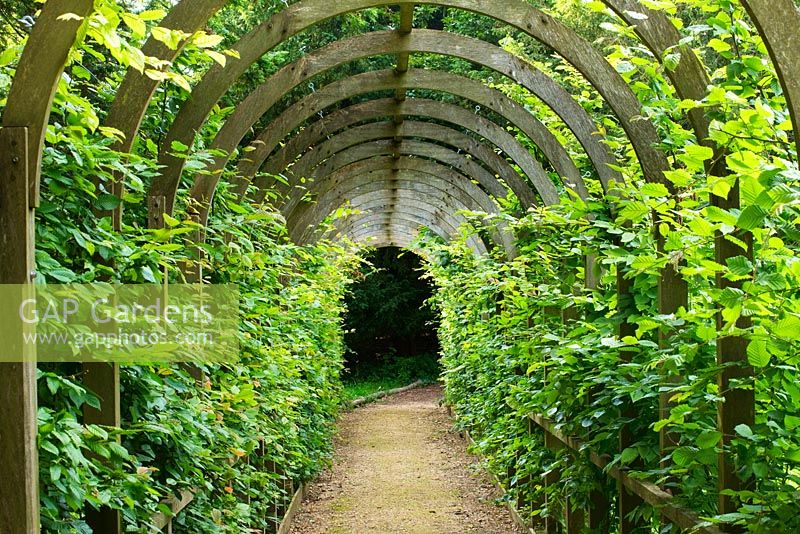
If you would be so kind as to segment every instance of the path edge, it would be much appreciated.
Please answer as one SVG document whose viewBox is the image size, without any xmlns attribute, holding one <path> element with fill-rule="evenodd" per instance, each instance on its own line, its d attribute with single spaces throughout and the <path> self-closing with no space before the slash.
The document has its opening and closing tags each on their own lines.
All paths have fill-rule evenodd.
<svg viewBox="0 0 800 534">
<path fill-rule="evenodd" d="M 295 516 L 299 510 L 302 503 L 305 499 L 307 492 L 307 484 L 301 484 L 297 491 L 296 491 L 279 527 L 276 534 L 287 534 L 290 532 L 291 526 Z"/>
<path fill-rule="evenodd" d="M 517 509 L 512 502 L 508 501 L 505 504 L 515 524 L 524 530 L 524 532 L 531 534 L 536 534 L 535 529 L 526 523 Z M 503 498 L 507 492 L 500 482 L 499 478 L 493 473 L 487 469 L 481 469 L 490 476 L 495 486 Z M 475 443 L 469 431 L 465 429 L 460 432 L 469 447 L 474 448 Z M 446 405 L 449 416 L 453 417 L 455 413 L 451 405 Z M 482 456 L 470 453 L 479 458 Z"/>
<path fill-rule="evenodd" d="M 351 409 L 376 401 L 388 396 L 392 396 L 401 393 L 427 385 L 428 383 L 422 380 L 418 380 L 406 386 L 390 390 L 380 391 L 374 393 L 366 396 L 357 398 L 351 401 L 346 402 L 345 406 Z"/>
</svg>

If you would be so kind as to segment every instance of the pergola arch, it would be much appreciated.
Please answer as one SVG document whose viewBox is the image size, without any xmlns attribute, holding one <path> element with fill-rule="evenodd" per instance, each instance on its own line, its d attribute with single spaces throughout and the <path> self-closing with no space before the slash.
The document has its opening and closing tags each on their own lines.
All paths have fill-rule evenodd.
<svg viewBox="0 0 800 534">
<path fill-rule="evenodd" d="M 240 163 L 238 191 L 243 195 L 248 185 L 248 181 L 256 172 L 261 164 L 286 136 L 298 128 L 307 120 L 321 113 L 327 108 L 351 96 L 393 89 L 434 88 L 438 87 L 436 78 L 440 76 L 440 71 L 429 71 L 422 69 L 411 69 L 399 77 L 394 70 L 371 71 L 349 77 L 327 85 L 289 107 L 259 134 Z M 544 100 L 548 97 L 536 84 L 526 88 L 538 96 L 562 118 L 584 148 L 593 163 L 604 186 L 613 181 L 621 181 L 621 174 L 608 166 L 616 163 L 607 146 L 603 143 L 595 124 L 586 111 L 565 92 L 558 94 L 567 98 Z M 208 198 L 213 192 L 214 180 L 199 176 L 194 186 L 193 199 Z M 454 85 L 450 93 L 461 96 L 458 86 Z M 454 79 L 448 76 L 444 80 Z"/>
<path fill-rule="evenodd" d="M 550 131 L 533 114 L 498 90 L 490 88 L 477 81 L 443 71 L 431 71 L 416 69 L 413 76 L 406 76 L 406 82 L 416 88 L 449 93 L 471 101 L 500 115 L 516 127 L 537 145 L 556 172 L 566 180 L 578 181 L 580 172 L 565 149 Z M 253 176 L 259 168 L 268 173 L 278 173 L 308 147 L 316 144 L 331 132 L 336 132 L 356 124 L 395 114 L 396 99 L 388 98 L 367 101 L 337 110 L 312 123 L 289 140 L 285 145 L 264 160 L 249 153 L 239 159 L 237 175 L 249 178 Z M 601 165 L 613 173 L 608 165 Z"/>
<path fill-rule="evenodd" d="M 0 200 L 14 200 L 0 211 L 0 227 L 4 233 L 0 256 L 0 283 L 30 283 L 33 264 L 33 219 L 38 200 L 40 162 L 53 93 L 63 70 L 67 55 L 79 34 L 81 22 L 67 15 L 88 16 L 93 6 L 92 0 L 60 0 L 46 3 L 29 38 L 4 111 L 0 151 L 18 155 L 11 159 L 13 164 L 0 169 Z M 35 487 L 37 474 L 35 448 L 35 401 L 35 380 L 31 379 L 32 365 L 5 364 L 0 379 L 0 391 L 5 393 L 0 404 L 0 424 L 13 418 L 19 420 L 20 432 L 4 433 L 0 456 L 6 483 L 0 497 L 9 511 L 10 523 L 21 532 L 36 532 L 38 528 L 37 504 L 39 497 Z M 765 39 L 774 63 L 779 72 L 796 133 L 800 126 L 800 87 L 791 74 L 800 71 L 800 46 L 795 29 L 800 21 L 800 14 L 792 0 L 742 0 Z M 292 5 L 293 13 L 267 22 L 265 31 L 273 44 L 308 27 L 312 22 L 327 17 L 322 7 L 341 10 L 377 5 L 397 4 L 410 5 L 414 3 L 397 0 L 390 2 L 344 1 L 333 7 L 321 0 L 315 0 Z M 521 26 L 530 25 L 527 31 L 545 35 L 550 42 L 560 37 L 563 25 L 549 25 L 553 19 L 532 8 L 519 6 L 516 0 L 492 2 L 490 8 L 506 18 L 516 18 Z M 184 23 L 188 32 L 199 29 L 225 0 L 193 0 L 179 3 L 193 16 L 192 22 L 176 16 L 174 23 Z M 479 0 L 430 3 L 482 12 Z M 144 113 L 152 93 L 139 105 L 129 104 L 133 113 Z M 614 92 L 618 85 L 610 84 L 606 91 Z M 575 47 L 575 54 L 582 55 L 583 47 Z M 599 72 L 607 71 L 607 66 L 599 66 Z M 588 54 L 584 63 L 596 57 Z M 245 41 L 256 42 L 255 35 Z M 168 51 L 174 58 L 178 51 Z M 572 43 L 568 39 L 565 46 L 569 48 Z M 634 6 L 641 11 L 638 1 Z"/>
<path fill-rule="evenodd" d="M 457 202 L 460 209 L 490 213 L 498 213 L 498 208 L 490 198 L 476 187 L 463 189 L 448 179 L 414 171 L 385 169 L 371 171 L 356 175 L 346 175 L 341 181 L 331 182 L 330 186 L 318 191 L 318 196 L 314 204 L 307 204 L 300 207 L 287 217 L 290 235 L 294 240 L 316 229 L 327 216 L 344 203 L 349 201 L 351 206 L 356 207 L 352 199 L 372 192 L 390 196 L 395 193 L 402 196 L 401 191 L 409 190 L 433 197 L 445 197 Z M 495 241 L 503 244 L 508 249 L 512 249 L 513 245 L 504 233 L 496 232 Z"/>
<path fill-rule="evenodd" d="M 532 206 L 536 201 L 531 186 L 523 181 L 517 172 L 505 172 L 509 167 L 497 161 L 505 159 L 488 156 L 486 152 L 495 153 L 485 144 L 464 135 L 458 135 L 460 132 L 434 124 L 405 121 L 401 124 L 391 123 L 372 123 L 348 129 L 312 148 L 293 165 L 290 174 L 296 178 L 309 177 L 307 173 L 322 161 L 345 149 L 360 143 L 387 138 L 421 137 L 441 142 L 465 151 L 494 169 L 494 173 L 503 176 L 523 203 Z M 540 195 L 544 198 L 551 198 L 550 195 L 557 195 L 555 187 L 541 165 L 511 136 L 489 120 L 477 127 L 484 135 L 486 139 L 511 157 L 512 161 L 523 169 L 534 169 L 538 180 L 546 180 L 552 193 L 546 191 Z M 398 105 L 399 112 L 407 116 L 405 103 L 415 100 L 418 105 L 413 106 L 420 116 L 438 118 L 440 114 L 431 115 L 423 113 L 425 108 L 436 108 L 441 110 L 453 108 L 466 111 L 453 105 L 443 109 L 434 101 L 420 101 L 416 99 L 411 99 Z M 482 152 L 482 158 L 470 150 Z"/>
<path fill-rule="evenodd" d="M 392 121 L 370 123 L 344 131 L 309 149 L 288 171 L 290 179 L 288 187 L 294 186 L 298 178 L 314 176 L 314 169 L 325 160 L 351 147 L 378 140 L 391 138 L 397 140 L 408 138 L 429 141 L 435 141 L 453 148 L 459 153 L 467 154 L 479 162 L 493 174 L 500 177 L 514 190 L 513 186 L 526 185 L 508 161 L 499 155 L 489 146 L 458 130 L 434 123 L 405 120 L 399 125 Z M 508 189 L 499 185 L 490 192 L 493 196 L 506 196 Z M 528 196 L 521 196 L 527 200 Z"/>
<path fill-rule="evenodd" d="M 517 29 L 548 46 L 579 71 L 608 103 L 628 136 L 647 180 L 660 182 L 664 180 L 663 172 L 670 168 L 666 156 L 655 148 L 659 141 L 654 125 L 644 118 L 641 104 L 625 81 L 601 54 L 587 41 L 555 19 L 522 0 L 498 0 L 492 3 L 491 10 L 478 0 L 430 0 L 424 3 L 469 11 L 490 17 Z M 240 56 L 240 60 L 231 62 L 224 68 L 215 65 L 203 77 L 196 87 L 192 98 L 185 102 L 165 138 L 165 146 L 170 147 L 176 141 L 192 147 L 195 133 L 202 125 L 219 99 L 238 78 L 263 55 L 282 41 L 329 18 L 363 9 L 388 5 L 416 5 L 417 1 L 397 0 L 342 0 L 332 5 L 325 0 L 305 0 L 289 6 L 244 36 L 233 48 Z M 163 150 L 160 162 L 166 165 L 161 180 L 154 181 L 151 195 L 165 197 L 166 208 L 171 209 L 184 161 Z M 517 73 L 512 69 L 503 73 L 514 78 Z"/>
<path fill-rule="evenodd" d="M 458 201 L 463 208 L 475 211 L 481 210 L 490 213 L 496 213 L 498 209 L 494 201 L 474 184 L 458 179 L 453 179 L 452 175 L 437 176 L 415 170 L 386 168 L 370 170 L 355 174 L 345 171 L 330 179 L 311 188 L 310 193 L 315 196 L 316 201 L 299 205 L 286 216 L 290 234 L 294 236 L 293 229 L 300 228 L 302 232 L 309 227 L 315 227 L 328 215 L 337 195 L 347 198 L 352 193 L 374 192 L 382 189 L 393 191 L 401 187 L 411 189 L 433 196 L 443 196 Z"/>
<path fill-rule="evenodd" d="M 439 219 L 438 227 L 452 236 L 468 221 L 458 212 L 471 209 L 461 199 L 451 198 L 436 198 L 429 194 L 432 188 L 414 188 L 405 183 L 398 183 L 396 187 L 377 188 L 373 190 L 363 190 L 351 189 L 352 196 L 335 199 L 329 204 L 327 209 L 311 213 L 316 217 L 314 223 L 305 228 L 300 225 L 290 226 L 290 230 L 299 244 L 312 241 L 315 235 L 324 235 L 328 232 L 320 232 L 320 224 L 335 211 L 345 206 L 360 213 L 345 216 L 340 224 L 351 224 L 355 219 L 376 215 L 371 211 L 387 207 L 391 210 L 377 215 L 393 217 L 401 217 L 407 214 L 415 214 L 428 225 L 440 214 L 446 215 Z M 487 246 L 479 236 L 471 236 L 470 240 L 483 246 Z M 492 238 L 494 242 L 506 247 L 508 243 L 502 243 L 495 232 Z M 338 222 L 334 221 L 334 230 Z"/>
<path fill-rule="evenodd" d="M 391 155 L 390 159 L 385 157 L 376 160 L 396 162 L 404 168 L 410 168 L 408 163 L 400 164 L 399 159 L 404 161 L 410 156 L 416 156 L 416 166 L 421 166 L 427 161 L 435 162 L 441 170 L 446 169 L 445 165 L 449 166 L 463 175 L 466 181 L 475 180 L 489 194 L 497 198 L 505 198 L 509 191 L 495 176 L 474 160 L 446 147 L 424 141 L 403 138 L 399 140 L 390 139 L 378 140 L 369 140 L 337 152 L 314 169 L 312 174 L 308 177 L 309 181 L 301 187 L 297 181 L 290 182 L 291 187 L 287 190 L 285 200 L 282 205 L 282 209 L 296 205 L 305 187 L 321 182 L 341 168 L 360 161 L 370 160 L 377 157 Z M 520 188 L 518 183 L 516 188 L 510 189 L 515 192 Z M 525 208 L 536 203 L 523 204 Z"/>
<path fill-rule="evenodd" d="M 250 94 L 227 120 L 212 144 L 214 148 L 230 154 L 242 140 L 251 126 L 291 88 L 319 73 L 350 60 L 369 55 L 408 52 L 425 52 L 454 56 L 483 65 L 509 77 L 547 102 L 559 102 L 554 109 L 565 121 L 580 108 L 568 93 L 551 79 L 530 65 L 507 52 L 488 43 L 456 34 L 432 30 L 418 30 L 408 35 L 400 35 L 396 32 L 374 32 L 339 41 L 315 51 L 292 64 L 286 66 Z M 167 196 L 167 209 L 171 206 L 183 166 L 183 159 L 164 151 L 160 163 L 166 167 L 161 177 L 154 182 L 153 194 Z M 226 164 L 228 156 L 217 159 L 208 176 L 197 178 L 202 182 L 194 188 L 194 200 L 211 199 L 216 185 L 219 170 Z M 190 147 L 194 136 L 178 139 L 171 139 L 168 134 L 166 142 L 179 141 Z M 586 136 L 598 135 L 597 129 L 593 124 Z M 667 169 L 666 159 L 662 155 L 663 170 Z M 636 153 L 647 152 L 644 147 L 639 146 Z M 393 88 L 398 82 L 396 76 L 392 83 Z M 179 113 L 176 124 L 182 119 Z"/>
<path fill-rule="evenodd" d="M 394 247 L 407 249 L 413 244 L 415 236 L 414 236 L 402 226 L 400 227 L 393 227 L 389 232 L 376 230 L 360 234 L 355 233 L 351 234 L 338 235 L 333 237 L 333 241 L 340 241 L 344 239 L 348 239 L 355 243 L 363 245 L 369 248 L 377 248 Z"/>
<path fill-rule="evenodd" d="M 429 175 L 431 179 L 439 181 L 443 180 L 466 194 L 483 200 L 486 207 L 496 208 L 493 198 L 456 170 L 447 167 L 434 161 L 417 157 L 402 156 L 398 158 L 392 156 L 374 157 L 372 153 L 377 143 L 357 147 L 366 149 L 366 154 L 360 154 L 354 149 L 352 156 L 340 161 L 318 174 L 316 180 L 310 184 L 306 190 L 294 191 L 291 197 L 281 208 L 282 213 L 289 219 L 299 209 L 304 209 L 301 200 L 307 193 L 318 194 L 344 182 L 352 177 L 368 173 L 387 171 L 402 173 L 407 171 L 421 175 Z M 387 148 L 393 146 L 391 142 L 387 142 Z M 445 150 L 445 154 L 454 154 Z M 348 155 L 345 151 L 340 155 Z M 400 150 L 404 149 L 401 143 Z"/>
<path fill-rule="evenodd" d="M 419 206 L 409 207 L 399 206 L 406 209 L 397 209 L 391 213 L 385 212 L 368 211 L 362 207 L 363 213 L 344 218 L 342 223 L 336 224 L 329 230 L 325 232 L 323 236 L 333 233 L 357 229 L 375 223 L 384 224 L 401 220 L 419 227 L 425 226 L 434 230 L 439 229 L 444 232 L 448 239 L 453 236 L 460 225 L 454 225 L 455 221 L 442 216 L 441 210 L 429 211 Z"/>
<path fill-rule="evenodd" d="M 212 146 L 228 153 L 232 152 L 252 125 L 283 95 L 282 89 L 287 90 L 302 81 L 327 68 L 337 60 L 326 57 L 339 54 L 343 57 L 358 56 L 368 49 L 373 53 L 397 53 L 403 51 L 429 52 L 455 56 L 483 65 L 509 77 L 541 98 L 565 121 L 576 122 L 573 117 L 582 117 L 586 114 L 567 92 L 548 77 L 525 62 L 500 49 L 482 41 L 455 34 L 430 30 L 418 30 L 409 35 L 399 35 L 395 32 L 374 32 L 331 44 L 306 56 L 294 64 L 286 66 L 245 99 L 219 132 Z M 176 189 L 183 163 L 182 159 L 165 153 L 161 161 L 166 167 L 162 180 L 153 192 L 166 195 L 168 204 Z M 219 176 L 218 172 L 227 162 L 227 156 L 217 160 L 209 175 L 198 177 L 192 192 L 193 201 L 208 203 L 212 197 Z M 581 141 L 598 136 L 597 129 L 591 121 L 577 121 L 575 132 L 581 132 Z M 611 176 L 601 171 L 600 176 L 606 186 Z M 398 76 L 394 75 L 389 83 L 393 88 L 398 85 Z M 598 156 L 607 158 L 607 150 L 598 150 Z M 259 137 L 259 144 L 271 145 Z M 297 73 L 304 75 L 301 80 L 296 79 Z M 191 139 L 186 139 L 184 144 L 191 145 Z M 380 44 L 387 44 L 386 48 L 380 48 Z M 352 90 L 344 94 L 355 94 Z M 365 43 L 372 39 L 375 43 Z M 252 157 L 258 157 L 257 151 Z"/>
</svg>

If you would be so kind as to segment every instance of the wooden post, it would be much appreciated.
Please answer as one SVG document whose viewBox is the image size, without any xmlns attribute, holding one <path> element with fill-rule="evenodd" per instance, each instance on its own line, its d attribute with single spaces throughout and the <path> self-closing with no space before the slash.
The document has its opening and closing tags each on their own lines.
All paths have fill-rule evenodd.
<svg viewBox="0 0 800 534">
<path fill-rule="evenodd" d="M 633 285 L 633 279 L 626 279 L 624 270 L 618 267 L 617 278 L 618 310 L 621 321 L 618 327 L 618 334 L 620 338 L 635 335 L 636 325 L 627 320 L 635 311 L 631 293 Z M 645 502 L 640 497 L 629 492 L 618 479 L 617 488 L 618 513 L 620 520 L 620 534 L 630 534 L 645 526 L 641 520 L 630 519 L 628 515 Z M 627 425 L 623 425 L 620 431 L 619 440 L 619 450 L 621 451 L 632 445 L 637 440 Z M 621 362 L 628 362 L 632 361 L 634 353 L 629 350 L 621 350 L 620 355 Z M 625 419 L 632 419 L 636 417 L 637 413 L 632 407 L 626 407 L 621 415 Z"/>
<path fill-rule="evenodd" d="M 545 504 L 547 505 L 548 513 L 544 518 L 545 522 L 544 529 L 547 534 L 554 534 L 559 532 L 561 527 L 557 518 L 553 512 L 553 503 L 548 493 L 545 494 Z M 559 469 L 551 469 L 544 477 L 544 485 L 546 490 L 552 486 L 556 485 L 560 481 L 561 473 Z M 545 430 L 544 435 L 544 439 L 545 447 L 553 451 L 559 451 L 562 447 L 561 442 Z"/>
<path fill-rule="evenodd" d="M 0 366 L 0 474 L 0 534 L 34 534 L 39 532 L 39 500 L 38 481 L 36 347 L 25 343 L 23 336 L 25 332 L 24 326 L 9 339 L 3 339 L 5 355 Z M 31 178 L 28 127 L 0 128 L 0 284 L 30 285 L 34 276 L 34 229 L 35 199 L 31 198 Z"/>
<path fill-rule="evenodd" d="M 723 400 L 718 406 L 718 430 L 723 434 L 722 451 L 718 457 L 718 514 L 736 513 L 738 507 L 736 501 L 731 497 L 720 493 L 726 489 L 737 491 L 747 489 L 748 485 L 741 480 L 736 473 L 735 461 L 727 449 L 735 435 L 735 427 L 741 424 L 752 426 L 755 421 L 755 389 L 731 388 L 733 381 L 753 383 L 753 369 L 748 363 L 747 351 L 748 339 L 741 336 L 724 336 L 717 339 L 716 349 L 718 365 L 735 364 L 723 369 L 718 376 L 718 388 Z M 752 233 L 740 231 L 735 236 L 747 244 L 748 250 L 744 251 L 728 240 L 718 231 L 715 237 L 715 260 L 725 266 L 727 259 L 743 255 L 752 261 L 753 255 Z M 738 181 L 730 192 L 728 198 L 712 196 L 712 204 L 723 209 L 736 209 L 740 204 Z M 732 282 L 724 278 L 722 273 L 718 273 L 716 282 L 718 289 L 733 288 L 741 289 L 743 281 Z M 737 328 L 748 329 L 752 324 L 751 318 L 740 316 L 736 324 Z M 724 323 L 721 312 L 717 316 L 717 330 L 721 330 Z"/>
</svg>

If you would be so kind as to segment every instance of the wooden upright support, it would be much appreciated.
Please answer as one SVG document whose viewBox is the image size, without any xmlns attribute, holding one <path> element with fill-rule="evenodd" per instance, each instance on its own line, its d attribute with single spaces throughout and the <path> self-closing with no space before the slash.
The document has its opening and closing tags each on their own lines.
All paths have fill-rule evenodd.
<svg viewBox="0 0 800 534">
<path fill-rule="evenodd" d="M 23 336 L 26 330 L 22 327 L 9 338 L 4 337 L 0 368 L 0 534 L 39 534 L 39 501 L 38 482 L 36 345 L 26 344 Z M 31 177 L 28 129 L 23 127 L 13 128 L 0 128 L 0 284 L 30 285 L 34 276 L 34 215 L 35 199 L 31 197 Z"/>
<path fill-rule="evenodd" d="M 87 405 L 83 406 L 84 423 L 115 427 L 121 427 L 120 378 L 120 368 L 118 364 L 102 362 L 83 363 L 83 386 L 98 396 L 100 403 L 100 410 Z M 86 520 L 93 531 L 111 534 L 118 534 L 122 532 L 122 519 L 120 511 L 105 507 L 98 509 L 87 507 L 86 512 Z"/>
<path fill-rule="evenodd" d="M 636 325 L 627 320 L 634 312 L 634 306 L 632 294 L 633 280 L 625 278 L 625 271 L 618 267 L 617 278 L 618 310 L 621 320 L 618 329 L 619 337 L 635 336 Z M 632 493 L 625 487 L 621 480 L 617 481 L 617 495 L 618 513 L 620 520 L 620 534 L 630 534 L 645 526 L 642 521 L 631 518 L 630 514 L 638 507 L 645 503 L 639 496 Z M 622 425 L 619 437 L 619 450 L 622 451 L 632 445 L 636 440 L 628 425 Z M 625 419 L 633 419 L 638 415 L 632 407 L 626 407 L 621 415 Z M 634 353 L 623 349 L 620 353 L 621 362 L 628 362 L 632 361 Z"/>
<path fill-rule="evenodd" d="M 735 427 L 741 424 L 752 426 L 755 421 L 755 388 L 744 388 L 740 386 L 753 383 L 753 369 L 748 363 L 747 351 L 748 339 L 743 336 L 722 336 L 717 339 L 716 351 L 718 366 L 731 365 L 724 368 L 718 376 L 718 388 L 723 400 L 718 406 L 718 430 L 723 434 L 722 451 L 718 457 L 718 510 L 720 514 L 735 513 L 738 508 L 736 501 L 727 495 L 723 495 L 722 491 L 727 489 L 737 491 L 747 489 L 746 485 L 736 473 L 735 461 L 728 449 L 732 439 L 736 436 Z M 736 237 L 748 245 L 748 250 L 744 250 L 724 237 L 721 232 L 717 232 L 715 240 L 716 261 L 724 266 L 729 258 L 744 256 L 751 260 L 753 256 L 752 241 L 752 232 L 738 232 Z M 730 191 L 728 198 L 712 197 L 712 203 L 723 209 L 736 209 L 740 204 L 738 182 Z M 718 272 L 717 279 L 717 288 L 742 288 L 742 281 L 729 281 Z M 736 328 L 747 329 L 753 324 L 749 317 L 741 316 L 736 323 Z M 717 316 L 717 329 L 722 330 L 724 321 L 720 312 Z M 737 381 L 740 387 L 734 387 Z"/>
<path fill-rule="evenodd" d="M 682 307 L 688 307 L 688 286 L 678 271 L 678 267 L 670 263 L 662 270 L 658 285 L 658 306 L 659 314 L 664 315 L 674 314 Z M 671 452 L 679 444 L 679 436 L 666 427 L 660 431 L 660 449 L 662 458 Z M 669 399 L 673 394 L 668 391 L 660 393 L 659 404 L 659 419 L 668 419 L 673 406 Z M 663 348 L 669 345 L 672 332 L 662 329 L 659 333 L 659 343 Z M 667 385 L 676 381 L 679 377 L 673 376 L 666 376 Z M 658 241 L 662 243 L 660 236 Z"/>
</svg>

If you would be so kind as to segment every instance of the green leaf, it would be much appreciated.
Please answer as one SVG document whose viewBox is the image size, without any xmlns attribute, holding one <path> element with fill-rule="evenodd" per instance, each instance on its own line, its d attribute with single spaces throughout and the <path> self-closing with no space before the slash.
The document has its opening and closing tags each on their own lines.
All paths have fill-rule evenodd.
<svg viewBox="0 0 800 534">
<path fill-rule="evenodd" d="M 154 274 L 152 270 L 149 266 L 145 266 L 141 268 L 141 273 L 145 281 L 152 283 L 158 283 Z"/>
<path fill-rule="evenodd" d="M 752 339 L 747 347 L 748 362 L 754 367 L 759 368 L 767 366 L 769 364 L 771 357 L 767 349 L 767 344 L 766 340 L 760 339 Z"/>
<path fill-rule="evenodd" d="M 224 39 L 221 35 L 214 35 L 203 32 L 199 32 L 192 38 L 192 43 L 196 46 L 200 48 L 212 48 L 218 46 Z"/>
<path fill-rule="evenodd" d="M 98 196 L 97 200 L 95 202 L 95 206 L 99 209 L 105 211 L 110 211 L 114 210 L 118 208 L 122 202 L 120 198 L 114 195 L 110 194 L 103 194 Z"/>
<path fill-rule="evenodd" d="M 676 465 L 681 466 L 685 466 L 689 464 L 693 461 L 695 455 L 695 451 L 689 447 L 678 447 L 672 454 L 672 458 Z"/>
<path fill-rule="evenodd" d="M 638 222 L 648 215 L 651 210 L 644 202 L 638 201 L 628 201 L 624 206 L 620 212 L 620 216 L 623 221 L 628 220 L 634 222 Z"/>
<path fill-rule="evenodd" d="M 698 447 L 702 449 L 706 449 L 714 447 L 718 444 L 722 437 L 722 433 L 717 431 L 705 431 L 698 436 L 696 440 Z"/>
<path fill-rule="evenodd" d="M 700 145 L 688 145 L 685 149 L 685 153 L 678 156 L 678 159 L 686 165 L 688 169 L 696 171 L 702 171 L 704 168 L 704 162 L 711 159 L 713 156 L 713 151 L 711 148 Z"/>
<path fill-rule="evenodd" d="M 662 184 L 658 183 L 646 183 L 641 187 L 640 186 L 639 191 L 642 195 L 652 197 L 665 197 L 669 196 L 669 192 L 666 186 Z"/>
<path fill-rule="evenodd" d="M 50 469 L 49 467 L 50 476 L 52 481 L 57 481 L 60 479 L 62 472 L 62 468 L 60 465 L 56 464 L 51 464 Z"/>
<path fill-rule="evenodd" d="M 131 13 L 122 13 L 122 18 L 125 24 L 130 28 L 136 38 L 143 38 L 147 30 L 146 22 L 139 17 Z"/>
<path fill-rule="evenodd" d="M 792 315 L 788 315 L 776 323 L 773 328 L 773 333 L 781 338 L 793 341 L 800 339 L 800 318 Z"/>
<path fill-rule="evenodd" d="M 65 283 L 69 283 L 75 281 L 77 277 L 75 273 L 68 269 L 64 268 L 57 268 L 59 269 L 48 270 L 45 274 L 61 282 Z"/>
<path fill-rule="evenodd" d="M 189 147 L 183 143 L 177 140 L 173 140 L 171 143 L 171 149 L 179 153 L 186 153 L 189 149 Z"/>
<path fill-rule="evenodd" d="M 761 227 L 768 214 L 761 206 L 751 205 L 744 209 L 741 213 L 736 223 L 737 226 L 745 230 L 753 230 Z"/>
<path fill-rule="evenodd" d="M 752 439 L 754 435 L 751 429 L 748 425 L 744 424 L 740 424 L 735 427 L 735 430 L 737 434 L 745 438 Z"/>
<path fill-rule="evenodd" d="M 8 48 L 0 53 L 0 68 L 10 64 L 17 59 L 17 50 L 13 48 Z"/>
<path fill-rule="evenodd" d="M 799 427 L 800 427 L 800 417 L 792 415 L 787 414 L 784 418 L 784 423 L 787 430 L 791 431 Z"/>
<path fill-rule="evenodd" d="M 740 277 L 747 277 L 752 275 L 754 268 L 752 262 L 746 257 L 740 255 L 726 260 L 727 265 L 731 273 Z"/>
<path fill-rule="evenodd" d="M 637 449 L 629 447 L 622 451 L 621 458 L 620 462 L 624 465 L 629 464 L 640 456 Z"/>
</svg>

